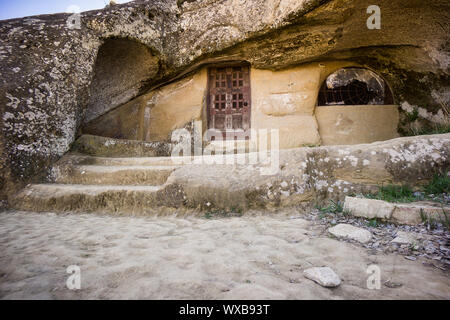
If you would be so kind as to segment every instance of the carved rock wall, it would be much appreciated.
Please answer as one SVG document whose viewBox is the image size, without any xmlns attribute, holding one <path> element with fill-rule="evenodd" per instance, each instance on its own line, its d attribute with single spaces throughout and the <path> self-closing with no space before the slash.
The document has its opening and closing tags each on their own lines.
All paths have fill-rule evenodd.
<svg viewBox="0 0 450 320">
<path fill-rule="evenodd" d="M 228 60 L 247 60 L 256 68 L 275 70 L 320 59 L 351 59 L 374 69 L 391 83 L 397 104 L 421 107 L 433 114 L 438 114 L 444 104 L 448 104 L 449 62 L 448 42 L 449 26 L 449 2 L 444 0 L 422 1 L 418 0 L 378 1 L 382 14 L 382 29 L 369 31 L 366 26 L 366 8 L 373 3 L 365 0 L 249 0 L 145 1 L 139 0 L 81 14 L 81 29 L 69 29 L 66 24 L 69 14 L 47 15 L 0 21 L 0 85 L 1 143 L 0 177 L 2 199 L 30 181 L 45 173 L 52 163 L 69 149 L 86 114 L 99 115 L 110 107 L 86 110 L 88 106 L 93 106 L 92 97 L 96 58 L 101 46 L 107 39 L 116 38 L 138 42 L 147 47 L 154 59 L 158 61 L 158 69 L 152 62 L 146 72 L 132 81 L 135 85 L 117 102 L 121 103 L 210 62 Z M 116 88 L 111 87 L 109 92 L 121 94 Z M 109 95 L 97 92 L 97 97 Z"/>
</svg>

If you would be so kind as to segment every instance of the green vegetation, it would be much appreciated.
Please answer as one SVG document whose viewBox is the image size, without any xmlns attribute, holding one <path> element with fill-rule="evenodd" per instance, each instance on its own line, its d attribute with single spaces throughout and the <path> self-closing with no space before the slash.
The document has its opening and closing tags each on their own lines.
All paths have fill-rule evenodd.
<svg viewBox="0 0 450 320">
<path fill-rule="evenodd" d="M 417 241 L 412 241 L 414 242 L 410 243 L 409 248 L 410 251 L 415 251 L 419 248 L 419 244 L 417 243 L 415 242 Z"/>
<path fill-rule="evenodd" d="M 438 225 L 436 224 L 440 223 L 447 229 L 449 229 L 450 225 L 449 220 L 447 214 L 443 208 L 442 209 L 442 219 L 435 219 L 431 217 L 424 213 L 422 209 L 421 208 L 420 214 L 422 222 L 429 226 L 432 230 L 433 229 Z"/>
<path fill-rule="evenodd" d="M 425 200 L 440 202 L 442 206 L 448 201 L 444 199 L 443 194 L 450 194 L 450 179 L 447 171 L 440 174 L 435 174 L 430 182 L 421 188 L 422 192 L 416 195 L 411 187 L 407 185 L 387 185 L 379 187 L 378 193 L 368 194 L 365 195 L 366 198 L 381 200 L 393 203 L 404 203 Z M 330 200 L 329 205 L 324 207 L 316 206 L 319 211 L 318 218 L 323 219 L 331 214 L 338 215 L 348 215 L 349 213 L 344 210 L 343 205 L 340 201 L 336 201 Z M 449 220 L 447 214 L 442 207 L 442 213 L 439 218 L 435 217 L 430 217 L 421 210 L 421 220 L 431 228 L 435 228 L 439 223 L 449 230 Z M 375 218 L 366 221 L 367 227 L 377 227 L 386 222 Z"/>
<path fill-rule="evenodd" d="M 321 212 L 322 213 L 319 213 L 318 217 L 320 218 L 318 219 L 322 219 L 326 218 L 327 214 L 328 213 L 325 213 Z"/>
<path fill-rule="evenodd" d="M 410 112 L 405 112 L 403 118 L 400 122 L 399 133 L 405 136 L 427 135 L 434 134 L 442 134 L 450 132 L 450 114 L 448 106 L 444 104 L 441 104 L 441 109 L 444 113 L 444 121 L 441 123 L 434 123 L 428 120 L 420 118 L 418 108 L 416 107 Z M 433 108 L 429 107 L 424 106 L 426 110 L 430 110 Z"/>
<path fill-rule="evenodd" d="M 426 185 L 422 187 L 423 194 L 416 196 L 409 185 L 391 185 L 381 186 L 376 194 L 366 194 L 365 198 L 376 199 L 395 203 L 399 202 L 404 203 L 425 200 L 439 202 L 443 205 L 446 201 L 443 196 L 443 194 L 450 194 L 450 179 L 446 170 L 444 173 L 438 174 L 434 174 L 432 180 Z M 429 216 L 421 210 L 421 220 L 431 228 L 435 228 L 438 223 L 442 224 L 445 228 L 449 229 L 449 220 L 444 209 L 442 209 L 442 218 L 436 219 Z M 376 227 L 379 222 L 373 219 L 368 222 L 368 226 Z"/>
<path fill-rule="evenodd" d="M 321 213 L 319 214 L 319 218 L 323 218 L 328 214 L 337 214 L 348 215 L 348 211 L 347 213 L 343 208 L 343 204 L 339 201 L 335 201 L 331 200 L 330 201 L 329 205 L 325 207 L 321 207 L 317 206 L 316 207 Z"/>
<path fill-rule="evenodd" d="M 417 106 L 416 108 L 415 106 L 412 112 L 407 112 L 405 113 L 407 122 L 412 122 L 416 121 L 419 117 L 419 114 Z"/>
<path fill-rule="evenodd" d="M 409 133 L 406 135 L 423 135 L 440 134 L 449 133 L 450 131 L 450 123 L 439 124 L 437 123 L 433 123 L 433 124 L 425 126 L 424 127 L 419 129 L 415 129 L 411 128 Z"/>
<path fill-rule="evenodd" d="M 410 202 L 417 201 L 417 197 L 414 197 L 412 189 L 407 185 L 399 185 L 401 186 L 393 185 L 389 185 L 385 186 L 381 186 L 377 194 L 367 194 L 366 197 L 371 199 L 375 199 L 382 200 L 389 202 Z"/>
<path fill-rule="evenodd" d="M 450 179 L 446 170 L 443 174 L 434 174 L 433 178 L 429 183 L 429 184 L 424 187 L 424 190 L 426 194 L 435 194 L 450 193 Z"/>
<path fill-rule="evenodd" d="M 444 200 L 439 198 L 443 193 L 450 194 L 450 179 L 447 171 L 439 175 L 438 173 L 434 174 L 432 180 L 426 185 L 422 189 L 425 195 L 422 197 L 415 197 L 413 191 L 410 186 L 406 185 L 388 185 L 380 187 L 378 193 L 365 195 L 366 198 L 382 200 L 389 202 L 404 202 L 404 203 L 427 199 L 428 200 L 441 202 Z M 429 197 L 433 194 L 433 198 Z"/>
<path fill-rule="evenodd" d="M 311 144 L 307 143 L 309 144 L 303 144 L 302 147 L 307 147 L 312 148 L 321 146 L 318 144 Z"/>
<path fill-rule="evenodd" d="M 330 200 L 330 204 L 326 207 L 316 207 L 323 213 L 332 213 L 334 214 L 343 212 L 343 206 L 341 202 L 340 201 L 336 201 Z"/>
<path fill-rule="evenodd" d="M 206 212 L 203 216 L 207 219 L 225 217 L 240 217 L 244 214 L 242 208 L 237 208 L 233 207 L 229 209 L 231 210 L 217 209 L 211 210 Z"/>
<path fill-rule="evenodd" d="M 377 227 L 379 224 L 378 220 L 376 219 L 378 218 L 374 218 L 367 221 L 367 226 L 370 227 Z"/>
</svg>

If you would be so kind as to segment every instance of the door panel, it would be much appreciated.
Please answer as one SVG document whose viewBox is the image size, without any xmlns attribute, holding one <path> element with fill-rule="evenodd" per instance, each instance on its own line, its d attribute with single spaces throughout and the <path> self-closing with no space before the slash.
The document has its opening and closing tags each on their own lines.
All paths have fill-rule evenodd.
<svg viewBox="0 0 450 320">
<path fill-rule="evenodd" d="M 228 66 L 226 67 L 213 67 L 208 69 L 208 105 L 207 109 L 208 117 L 208 129 L 216 129 L 218 132 L 217 136 L 222 137 L 222 139 L 249 139 L 250 120 L 251 110 L 251 103 L 249 66 Z"/>
</svg>

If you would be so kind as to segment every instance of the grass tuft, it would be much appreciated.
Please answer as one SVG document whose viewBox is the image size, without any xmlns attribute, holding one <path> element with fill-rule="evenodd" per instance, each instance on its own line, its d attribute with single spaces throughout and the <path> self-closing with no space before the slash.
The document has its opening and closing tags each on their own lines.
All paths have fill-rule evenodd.
<svg viewBox="0 0 450 320">
<path fill-rule="evenodd" d="M 330 200 L 330 204 L 328 206 L 324 207 L 317 207 L 321 212 L 323 214 L 327 213 L 336 214 L 341 214 L 345 215 L 348 213 L 343 210 L 343 205 L 340 201 L 336 201 Z"/>
<path fill-rule="evenodd" d="M 412 112 L 407 112 L 405 113 L 407 121 L 409 122 L 413 122 L 417 120 L 419 117 L 419 112 L 417 107 L 415 107 Z"/>
<path fill-rule="evenodd" d="M 373 218 L 374 219 L 370 219 L 368 222 L 367 220 L 367 226 L 370 227 L 374 227 L 374 228 L 378 226 L 378 222 L 377 218 Z"/>
<path fill-rule="evenodd" d="M 242 208 L 237 207 L 233 207 L 229 210 L 219 209 L 213 209 L 208 211 L 204 213 L 204 218 L 208 219 L 217 218 L 237 217 L 239 217 L 243 216 L 243 212 Z"/>
<path fill-rule="evenodd" d="M 448 194 L 450 190 L 450 179 L 447 171 L 442 174 L 434 174 L 433 178 L 429 183 L 429 184 L 424 187 L 424 191 L 428 194 L 439 194 L 446 193 Z"/>
<path fill-rule="evenodd" d="M 365 196 L 368 198 L 382 200 L 389 202 L 412 202 L 418 200 L 414 197 L 412 189 L 407 185 L 399 185 L 401 186 L 393 185 L 380 186 L 378 193 L 374 194 L 369 194 Z"/>
</svg>

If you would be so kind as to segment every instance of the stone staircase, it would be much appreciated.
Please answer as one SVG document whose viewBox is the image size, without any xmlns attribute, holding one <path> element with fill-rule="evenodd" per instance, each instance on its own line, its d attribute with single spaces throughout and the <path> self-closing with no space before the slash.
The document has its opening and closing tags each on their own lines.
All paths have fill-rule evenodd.
<svg viewBox="0 0 450 320">
<path fill-rule="evenodd" d="M 275 211 L 282 207 L 301 206 L 312 206 L 317 203 L 328 204 L 328 199 L 343 199 L 349 195 L 376 192 L 381 184 L 410 182 L 410 177 L 425 182 L 432 177 L 437 168 L 448 168 L 449 158 L 450 134 L 438 135 L 400 138 L 365 145 L 333 146 L 280 150 L 278 161 L 238 162 L 243 157 L 255 159 L 256 153 L 242 154 L 216 155 L 190 158 L 184 157 L 170 157 L 171 145 L 164 143 L 148 143 L 140 141 L 122 140 L 91 136 L 83 136 L 78 139 L 71 151 L 54 164 L 45 182 L 29 185 L 9 200 L 11 209 L 39 212 L 89 212 L 115 214 L 158 215 L 167 213 L 236 212 L 262 208 Z M 408 157 L 407 166 L 397 159 L 403 159 L 403 153 Z M 278 168 L 274 173 L 267 173 L 266 168 Z"/>
<path fill-rule="evenodd" d="M 12 201 L 12 208 L 19 210 L 43 212 L 49 211 L 60 212 L 95 212 L 141 214 L 153 213 L 155 208 L 170 206 L 174 208 L 182 204 L 183 198 L 171 185 L 167 189 L 165 185 L 170 174 L 181 165 L 175 165 L 170 157 L 108 157 L 79 153 L 78 149 L 87 150 L 100 155 L 112 155 L 119 144 L 113 139 L 107 139 L 102 148 L 96 148 L 98 144 L 88 144 L 89 139 L 84 136 L 75 143 L 75 150 L 62 157 L 53 167 L 45 183 L 29 185 L 19 193 Z M 142 154 L 142 142 L 134 141 L 127 141 L 127 150 L 133 155 Z M 151 154 L 157 154 L 150 147 L 146 150 Z M 105 147 L 109 143 L 110 148 Z"/>
<path fill-rule="evenodd" d="M 150 215 L 178 212 L 200 212 L 192 209 L 213 209 L 209 203 L 214 202 L 220 209 L 228 206 L 232 208 L 246 206 L 247 200 L 237 187 L 243 175 L 235 172 L 236 166 L 227 164 L 217 166 L 214 161 L 226 149 L 216 148 L 217 155 L 205 156 L 213 160 L 210 168 L 205 170 L 206 163 L 195 164 L 195 158 L 185 157 L 176 157 L 176 162 L 170 155 L 172 146 L 167 143 L 151 143 L 140 141 L 116 139 L 89 135 L 83 135 L 74 144 L 73 149 L 54 164 L 45 182 L 29 185 L 15 196 L 9 204 L 13 209 L 40 212 L 85 212 Z M 169 177 L 179 168 L 185 168 L 179 172 L 177 177 L 168 183 Z M 185 165 L 187 159 L 191 160 L 191 165 Z M 253 171 L 247 171 L 246 175 L 254 175 Z M 232 158 L 238 155 L 227 154 Z M 249 180 L 243 178 L 244 183 Z M 249 144 L 245 142 L 247 149 Z"/>
</svg>

